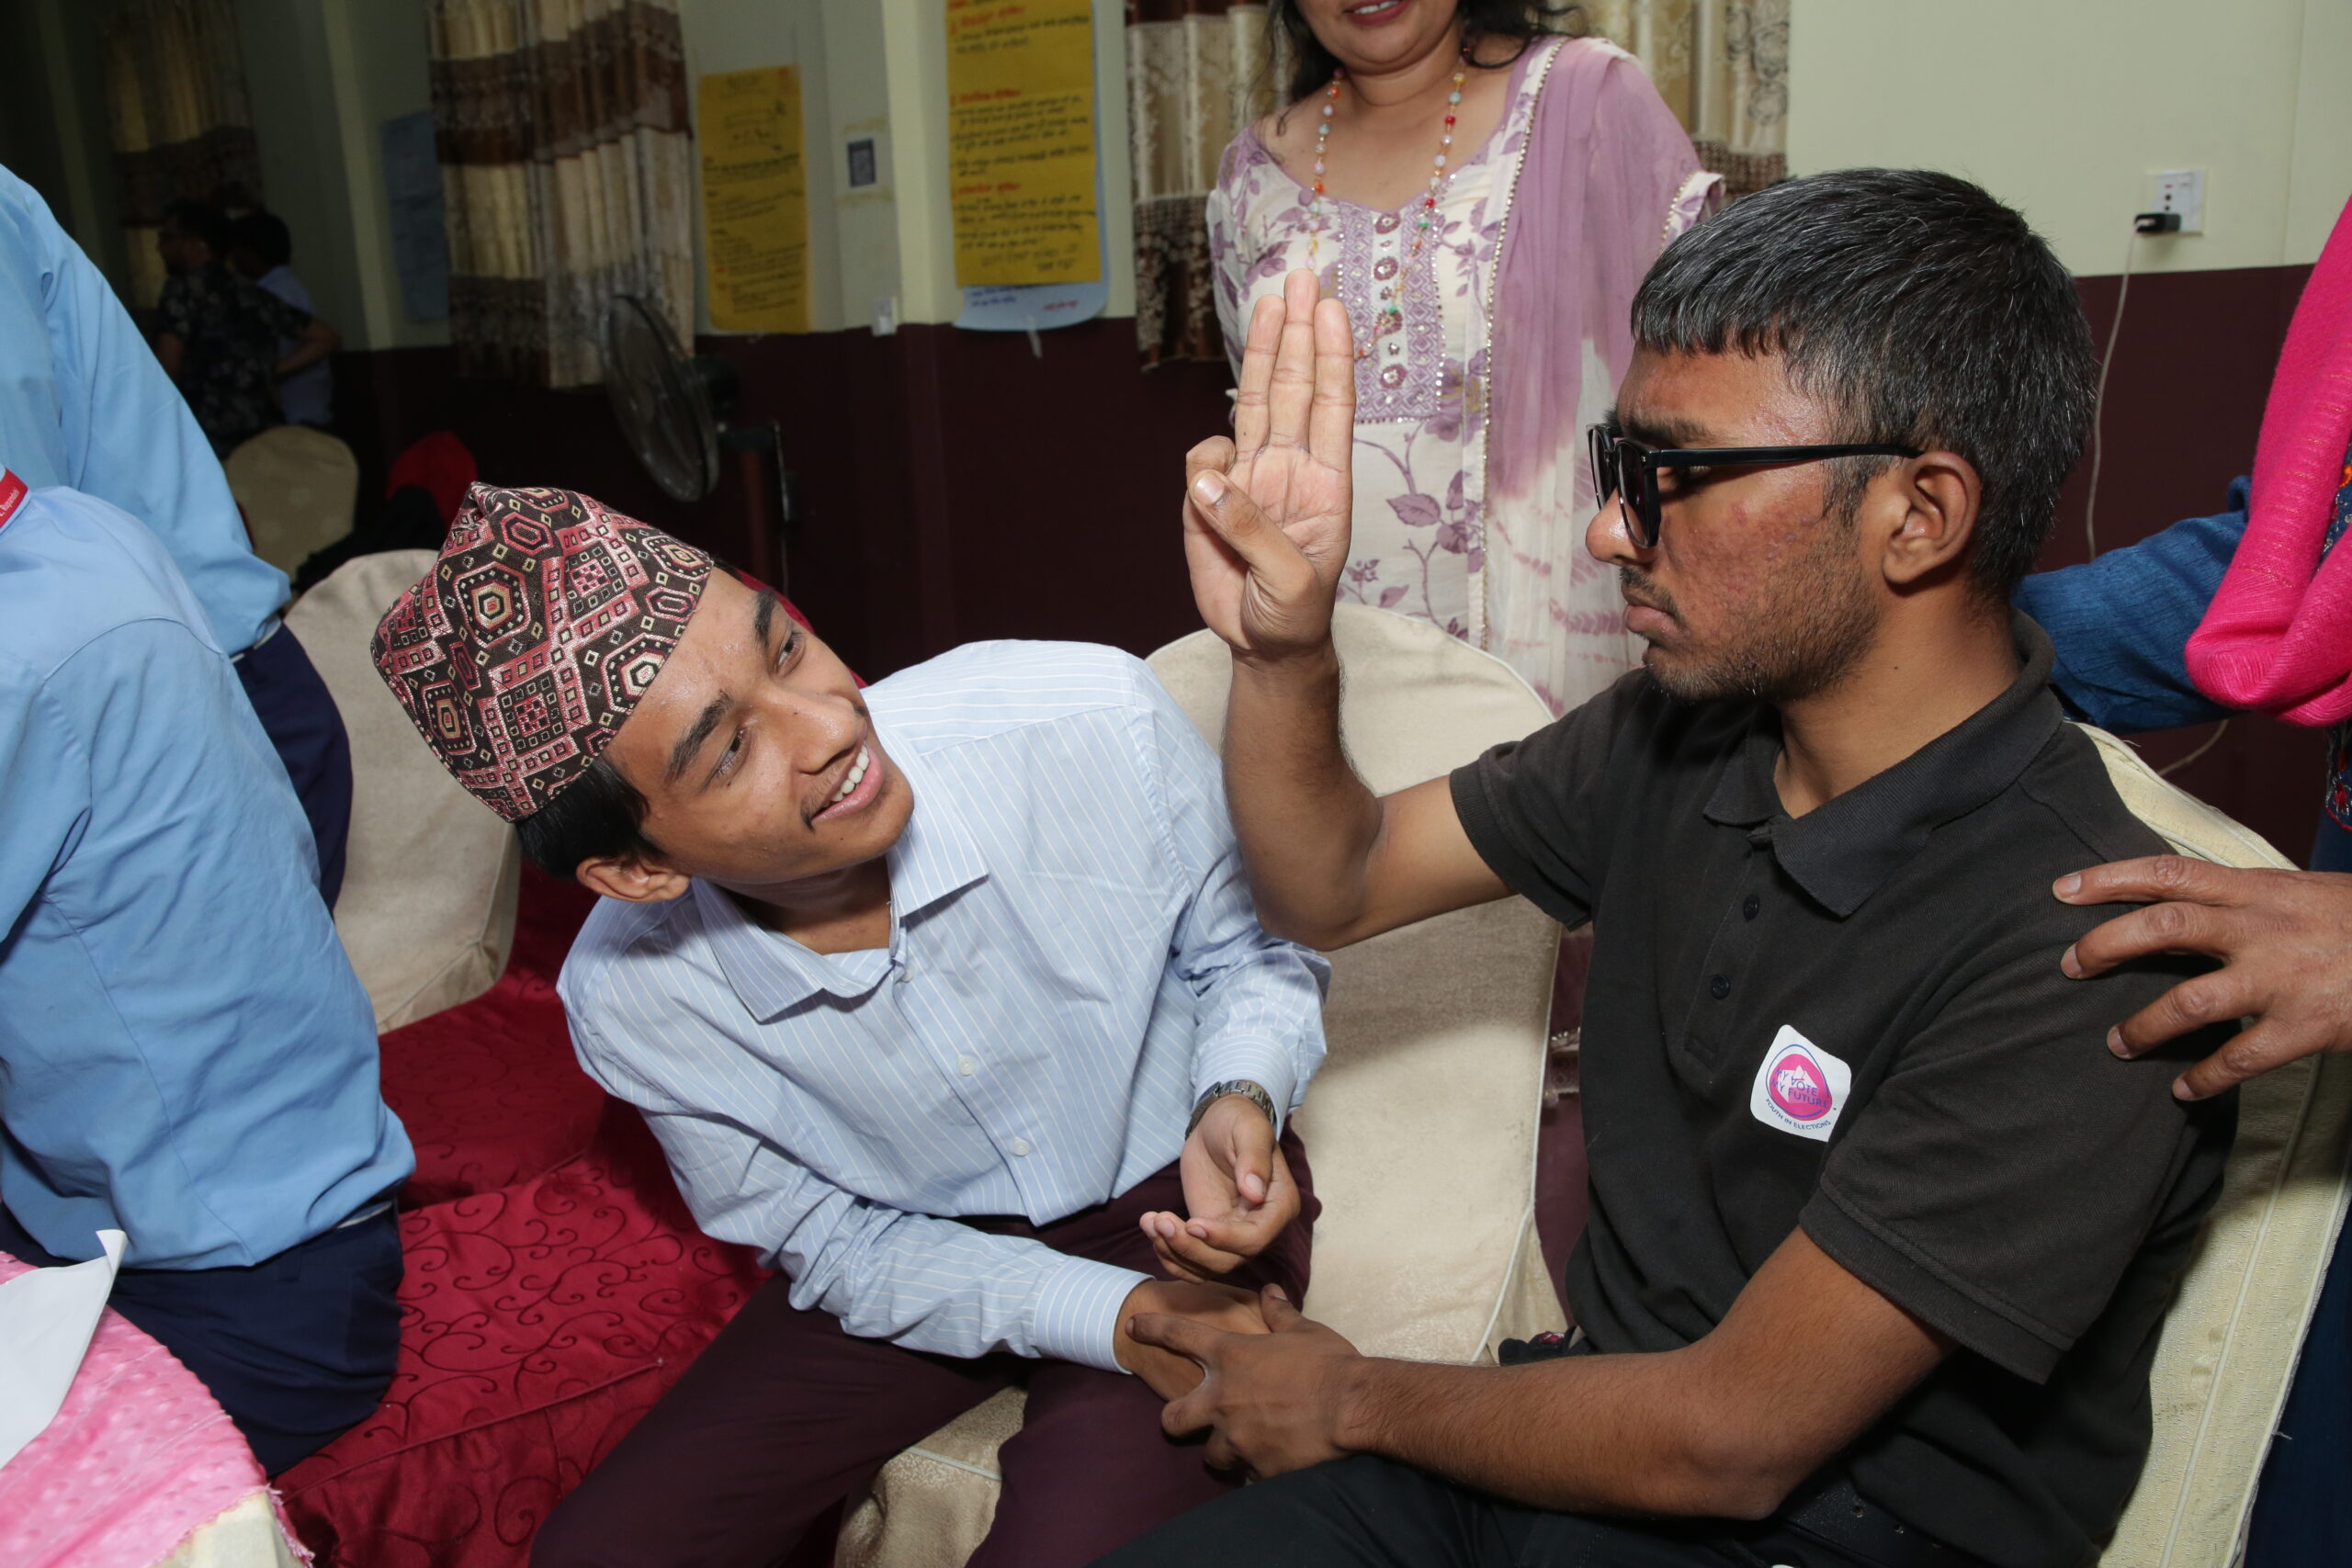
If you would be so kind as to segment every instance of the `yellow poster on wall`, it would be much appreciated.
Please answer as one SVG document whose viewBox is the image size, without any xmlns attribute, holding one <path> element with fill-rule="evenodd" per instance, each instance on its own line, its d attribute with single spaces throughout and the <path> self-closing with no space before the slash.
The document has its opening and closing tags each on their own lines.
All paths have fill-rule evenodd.
<svg viewBox="0 0 2352 1568">
<path fill-rule="evenodd" d="M 701 76 L 697 88 L 697 128 L 702 175 L 707 303 L 712 328 L 718 331 L 804 333 L 808 331 L 808 222 L 799 79 L 796 66 L 780 66 Z"/>
<path fill-rule="evenodd" d="M 946 0 L 950 173 L 958 286 L 1085 283 L 1100 276 L 1095 157 L 1091 0 Z"/>
</svg>

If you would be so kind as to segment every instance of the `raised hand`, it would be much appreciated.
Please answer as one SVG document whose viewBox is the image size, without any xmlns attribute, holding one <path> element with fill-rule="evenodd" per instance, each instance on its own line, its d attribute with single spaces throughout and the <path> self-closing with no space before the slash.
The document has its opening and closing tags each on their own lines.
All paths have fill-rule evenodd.
<svg viewBox="0 0 2352 1568">
<path fill-rule="evenodd" d="M 1245 659 L 1273 660 L 1319 649 L 1328 639 L 1331 608 L 1349 547 L 1354 400 L 1354 354 L 1346 311 L 1336 299 L 1319 299 L 1316 275 L 1302 269 L 1286 277 L 1283 299 L 1261 298 L 1252 313 L 1237 397 L 1234 435 L 1205 440 L 1186 456 L 1185 545 L 1196 602 L 1205 623 Z"/>
</svg>

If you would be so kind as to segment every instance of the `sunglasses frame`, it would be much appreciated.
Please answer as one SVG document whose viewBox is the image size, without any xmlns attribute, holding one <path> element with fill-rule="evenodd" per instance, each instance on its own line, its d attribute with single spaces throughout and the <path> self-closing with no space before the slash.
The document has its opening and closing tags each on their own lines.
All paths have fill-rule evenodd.
<svg viewBox="0 0 2352 1568">
<path fill-rule="evenodd" d="M 1656 548 L 1660 536 L 1662 501 L 1652 476 L 1663 468 L 1759 466 L 1862 456 L 1917 457 L 1922 454 L 1917 448 L 1894 444 L 1842 444 L 1695 449 L 1657 448 L 1615 433 L 1603 423 L 1588 427 L 1588 454 L 1598 508 L 1616 495 L 1634 542 L 1643 549 Z"/>
</svg>

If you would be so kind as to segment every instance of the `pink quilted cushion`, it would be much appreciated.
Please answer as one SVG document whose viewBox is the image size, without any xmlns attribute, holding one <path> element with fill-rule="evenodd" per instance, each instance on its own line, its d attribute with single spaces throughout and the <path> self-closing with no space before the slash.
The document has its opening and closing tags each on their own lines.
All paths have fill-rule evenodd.
<svg viewBox="0 0 2352 1568">
<path fill-rule="evenodd" d="M 241 1435 L 203 1384 L 157 1342 L 110 1309 L 104 1312 L 77 1377 L 52 1423 L 0 1470 L 0 1562 L 14 1568 L 146 1568 L 169 1554 L 188 1535 L 265 1487 L 264 1473 Z M 28 1265 L 0 1252 L 0 1280 L 24 1272 Z"/>
</svg>

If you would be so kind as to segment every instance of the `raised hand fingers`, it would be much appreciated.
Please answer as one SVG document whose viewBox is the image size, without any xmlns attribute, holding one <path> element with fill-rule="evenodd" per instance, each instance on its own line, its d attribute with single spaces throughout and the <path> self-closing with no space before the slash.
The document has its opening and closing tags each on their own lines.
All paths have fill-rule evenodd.
<svg viewBox="0 0 2352 1568">
<path fill-rule="evenodd" d="M 1344 305 L 1335 299 L 1317 301 L 1313 317 L 1314 372 L 1308 448 L 1317 460 L 1346 473 L 1351 465 L 1355 405 L 1355 355 L 1351 330 Z"/>
<path fill-rule="evenodd" d="M 1320 288 L 1313 273 L 1303 268 L 1294 271 L 1284 279 L 1283 319 L 1269 393 L 1269 421 L 1265 443 L 1270 446 L 1299 447 L 1307 445 L 1308 423 L 1317 389 L 1317 304 Z"/>
<path fill-rule="evenodd" d="M 1233 443 L 1240 455 L 1252 456 L 1267 443 L 1269 393 L 1284 324 L 1285 306 L 1283 299 L 1268 294 L 1256 300 L 1250 321 L 1235 401 Z"/>
<path fill-rule="evenodd" d="M 1206 469 L 1194 474 L 1188 491 L 1195 510 L 1214 531 L 1277 596 L 1286 599 L 1313 588 L 1314 568 L 1283 531 L 1270 521 L 1255 501 L 1225 477 Z"/>
</svg>

